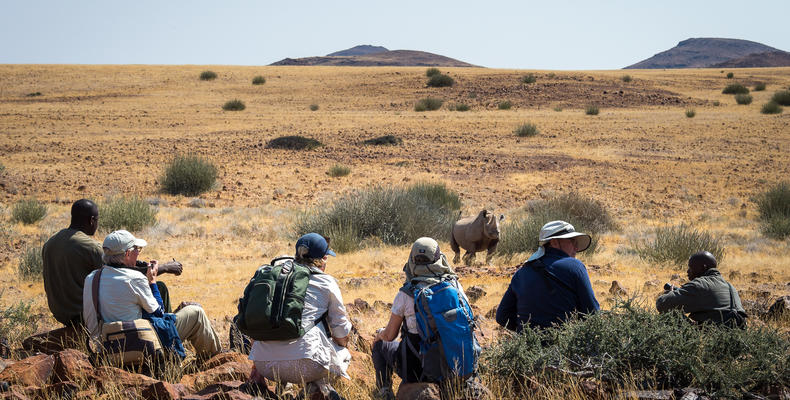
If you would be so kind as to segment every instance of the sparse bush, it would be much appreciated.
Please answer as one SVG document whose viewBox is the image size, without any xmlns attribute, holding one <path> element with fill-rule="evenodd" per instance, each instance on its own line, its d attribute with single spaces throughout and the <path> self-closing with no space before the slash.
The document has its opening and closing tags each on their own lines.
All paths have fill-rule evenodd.
<svg viewBox="0 0 790 400">
<path fill-rule="evenodd" d="M 209 80 L 213 80 L 217 78 L 217 74 L 212 71 L 209 70 L 201 72 L 200 76 L 200 80 L 209 81 Z"/>
<path fill-rule="evenodd" d="M 486 375 L 498 377 L 509 385 L 552 370 L 572 373 L 551 374 L 551 379 L 574 379 L 572 372 L 591 371 L 594 377 L 614 386 L 627 382 L 637 382 L 645 387 L 701 387 L 713 398 L 742 398 L 748 392 L 763 391 L 772 386 L 787 386 L 790 382 L 790 339 L 787 334 L 768 328 L 733 329 L 709 324 L 701 327 L 690 324 L 679 311 L 657 314 L 631 301 L 619 302 L 611 311 L 602 311 L 583 318 L 574 318 L 563 324 L 539 331 L 526 327 L 520 335 L 504 336 L 482 355 L 481 367 Z"/>
<path fill-rule="evenodd" d="M 564 110 L 563 109 L 562 107 L 558 105 L 559 106 L 556 106 L 552 109 L 556 112 L 560 112 Z"/>
<path fill-rule="evenodd" d="M 367 145 L 398 145 L 402 143 L 402 139 L 393 135 L 385 135 L 383 136 L 366 140 L 363 143 Z"/>
<path fill-rule="evenodd" d="M 785 106 L 790 106 L 790 90 L 786 90 L 782 91 L 777 91 L 772 97 L 772 101 L 780 105 Z"/>
<path fill-rule="evenodd" d="M 349 175 L 351 171 L 350 167 L 345 166 L 340 164 L 336 164 L 331 167 L 330 168 L 327 173 L 330 177 L 343 177 Z"/>
<path fill-rule="evenodd" d="M 435 68 L 431 67 L 433 68 L 428 68 L 426 71 L 426 77 L 430 77 L 429 78 L 440 74 L 440 70 L 437 68 Z"/>
<path fill-rule="evenodd" d="M 556 78 L 556 74 L 552 72 L 550 73 L 548 73 L 546 77 L 550 79 L 554 79 Z"/>
<path fill-rule="evenodd" d="M 42 93 L 40 92 L 32 92 L 27 94 L 26 93 L 26 97 L 35 97 L 42 96 Z"/>
<path fill-rule="evenodd" d="M 244 103 L 241 100 L 235 99 L 226 102 L 222 107 L 223 110 L 228 111 L 241 111 L 245 109 L 246 107 Z"/>
<path fill-rule="evenodd" d="M 720 106 L 720 101 L 716 100 L 715 99 L 712 104 L 717 107 Z"/>
<path fill-rule="evenodd" d="M 419 100 L 416 104 L 414 109 L 416 112 L 431 111 L 437 110 L 443 105 L 443 100 L 437 98 L 427 97 Z"/>
<path fill-rule="evenodd" d="M 47 212 L 47 206 L 35 199 L 24 199 L 16 202 L 12 209 L 11 222 L 20 222 L 27 225 L 33 224 L 43 219 Z"/>
<path fill-rule="evenodd" d="M 0 165 L 0 174 L 4 173 L 6 168 L 1 162 Z"/>
<path fill-rule="evenodd" d="M 751 95 L 747 94 L 736 94 L 735 97 L 736 103 L 740 105 L 746 105 L 751 104 L 751 103 L 753 99 Z"/>
<path fill-rule="evenodd" d="M 599 109 L 597 105 L 587 105 L 585 109 L 585 114 L 588 115 L 598 115 L 599 113 Z"/>
<path fill-rule="evenodd" d="M 587 251 L 591 253 L 596 250 L 598 241 L 597 235 L 616 228 L 616 225 L 609 211 L 602 203 L 574 192 L 566 194 L 555 196 L 546 200 L 540 200 L 531 202 L 513 217 L 508 219 L 502 228 L 502 233 L 497 249 L 498 253 L 508 255 L 534 251 L 539 246 L 538 237 L 541 227 L 548 222 L 556 220 L 563 220 L 572 224 L 577 231 L 587 233 L 593 237 L 590 247 Z"/>
<path fill-rule="evenodd" d="M 316 139 L 303 137 L 298 135 L 292 135 L 290 136 L 278 137 L 267 142 L 266 148 L 276 149 L 297 150 L 312 150 L 324 145 Z"/>
<path fill-rule="evenodd" d="M 790 183 L 786 182 L 782 182 L 771 187 L 771 188 L 757 196 L 756 200 L 758 208 L 759 216 L 763 223 L 763 233 L 767 236 L 776 239 L 782 240 L 790 235 Z"/>
<path fill-rule="evenodd" d="M 24 279 L 42 279 L 43 270 L 42 247 L 40 246 L 32 246 L 26 248 L 23 252 L 18 265 L 18 274 Z"/>
<path fill-rule="evenodd" d="M 685 266 L 690 256 L 699 251 L 710 251 L 720 263 L 724 255 L 724 245 L 720 240 L 708 232 L 695 229 L 685 224 L 673 226 L 656 228 L 654 238 L 646 240 L 642 243 L 635 243 L 634 247 L 638 255 L 646 260 L 658 263 L 668 263 L 680 267 Z"/>
<path fill-rule="evenodd" d="M 377 187 L 348 194 L 331 204 L 319 207 L 300 217 L 295 226 L 295 233 L 299 235 L 308 232 L 317 232 L 330 237 L 332 246 L 336 251 L 343 252 L 355 251 L 366 244 L 380 242 L 393 245 L 402 245 L 409 244 L 421 236 L 428 236 L 443 240 L 447 237 L 461 204 L 458 195 L 441 184 L 420 183 L 409 187 Z"/>
<path fill-rule="evenodd" d="M 531 84 L 536 82 L 536 77 L 534 74 L 530 73 L 522 77 L 521 82 L 525 84 Z"/>
<path fill-rule="evenodd" d="M 33 301 L 20 301 L 9 306 L 0 308 L 0 338 L 6 338 L 9 344 L 15 343 L 19 343 L 25 338 L 32 335 L 36 332 L 40 317 L 34 313 L 31 306 Z M 0 298 L 4 292 L 0 290 Z"/>
<path fill-rule="evenodd" d="M 311 104 L 309 107 L 310 110 L 313 111 L 317 111 L 319 108 L 320 107 L 316 104 Z"/>
<path fill-rule="evenodd" d="M 727 78 L 728 79 L 732 79 L 734 77 L 734 73 L 730 72 L 729 73 L 728 72 L 726 76 Z"/>
<path fill-rule="evenodd" d="M 759 83 L 756 83 L 753 90 L 756 91 L 764 91 L 766 88 L 766 84 L 762 82 L 757 82 Z"/>
<path fill-rule="evenodd" d="M 782 108 L 779 104 L 774 101 L 768 101 L 770 102 L 764 104 L 761 109 L 761 113 L 766 114 L 777 114 L 782 113 L 783 109 Z"/>
<path fill-rule="evenodd" d="M 156 224 L 156 216 L 157 210 L 146 201 L 138 197 L 130 197 L 118 196 L 109 199 L 105 202 L 99 205 L 100 213 L 99 226 L 102 230 L 109 231 L 113 231 L 123 229 L 130 231 L 139 231 L 146 227 Z"/>
<path fill-rule="evenodd" d="M 687 109 L 685 112 L 686 117 L 689 118 L 694 118 L 696 114 L 695 110 L 693 109 Z"/>
<path fill-rule="evenodd" d="M 529 137 L 537 135 L 539 131 L 536 125 L 531 123 L 525 123 L 516 128 L 514 132 L 517 136 L 522 137 Z"/>
<path fill-rule="evenodd" d="M 744 86 L 740 84 L 730 84 L 725 87 L 722 91 L 723 94 L 747 94 L 749 93 L 749 89 Z"/>
<path fill-rule="evenodd" d="M 501 110 L 508 110 L 512 108 L 512 104 L 511 101 L 507 100 L 505 100 L 498 103 L 498 109 Z"/>
<path fill-rule="evenodd" d="M 628 83 L 632 81 L 632 77 L 629 75 L 625 75 L 621 78 L 623 82 Z"/>
<path fill-rule="evenodd" d="M 266 79 L 262 76 L 258 75 L 260 76 L 255 76 L 252 80 L 252 84 L 255 85 L 262 85 L 266 83 Z"/>
<path fill-rule="evenodd" d="M 462 103 L 457 103 L 455 106 L 455 111 L 462 112 L 469 111 L 471 107 L 466 104 Z"/>
<path fill-rule="evenodd" d="M 196 196 L 211 189 L 215 183 L 218 174 L 216 166 L 212 162 L 197 155 L 177 155 L 167 166 L 161 180 L 161 187 L 164 192 L 175 195 Z"/>
<path fill-rule="evenodd" d="M 454 82 L 453 78 L 448 75 L 442 74 L 438 74 L 430 77 L 427 83 L 428 87 L 448 87 L 452 86 L 455 82 Z"/>
</svg>

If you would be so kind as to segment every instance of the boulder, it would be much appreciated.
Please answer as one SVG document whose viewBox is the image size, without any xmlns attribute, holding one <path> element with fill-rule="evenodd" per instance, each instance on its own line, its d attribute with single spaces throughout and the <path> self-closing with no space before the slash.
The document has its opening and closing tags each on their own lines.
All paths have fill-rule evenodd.
<svg viewBox="0 0 790 400">
<path fill-rule="evenodd" d="M 173 384 L 162 381 L 158 381 L 144 387 L 141 392 L 141 397 L 146 400 L 177 400 L 190 394 L 188 389 L 186 386 L 179 384 Z"/>
<path fill-rule="evenodd" d="M 74 396 L 80 391 L 80 386 L 76 382 L 72 381 L 62 381 L 46 386 L 43 390 L 44 397 L 49 398 L 69 399 L 78 398 Z"/>
<path fill-rule="evenodd" d="M 780 317 L 784 315 L 790 315 L 790 296 L 783 296 L 778 298 L 774 304 L 770 307 L 768 311 L 767 316 L 772 317 Z"/>
<path fill-rule="evenodd" d="M 206 370 L 211 369 L 230 362 L 253 363 L 249 360 L 248 356 L 237 352 L 224 352 L 218 354 L 207 360 L 203 364 L 201 369 Z"/>
<path fill-rule="evenodd" d="M 54 354 L 53 382 L 77 381 L 88 374 L 94 369 L 87 355 L 75 349 L 68 349 Z"/>
<path fill-rule="evenodd" d="M 247 359 L 245 362 L 231 361 L 205 371 L 183 376 L 180 383 L 184 385 L 191 390 L 196 390 L 199 388 L 204 388 L 210 385 L 224 381 L 245 380 L 251 375 L 253 363 Z"/>
<path fill-rule="evenodd" d="M 140 374 L 129 372 L 119 368 L 108 366 L 102 366 L 94 369 L 93 374 L 88 378 L 94 382 L 99 390 L 105 392 L 111 391 L 118 388 L 131 388 L 147 386 L 157 382 L 156 379 Z"/>
<path fill-rule="evenodd" d="M 475 285 L 465 290 L 465 293 L 470 302 L 473 303 L 486 295 L 487 293 L 484 288 L 478 285 Z"/>
<path fill-rule="evenodd" d="M 356 298 L 353 303 L 353 306 L 357 311 L 362 312 L 366 312 L 370 310 L 371 308 L 370 304 L 366 301 L 360 298 Z"/>
<path fill-rule="evenodd" d="M 486 318 L 491 319 L 495 319 L 498 306 L 493 306 L 485 315 Z"/>
<path fill-rule="evenodd" d="M 26 338 L 22 342 L 22 347 L 26 350 L 33 352 L 38 352 L 46 354 L 53 354 L 68 348 L 78 348 L 83 347 L 86 342 L 86 337 L 84 333 L 76 328 L 72 327 L 63 327 Z"/>
<path fill-rule="evenodd" d="M 44 398 L 42 391 L 39 387 L 31 386 L 23 387 L 25 386 L 12 386 L 8 392 L 3 393 L 1 398 L 4 400 L 28 400 Z"/>
<path fill-rule="evenodd" d="M 350 350 L 352 359 L 347 372 L 353 381 L 363 383 L 367 381 L 371 376 L 375 376 L 372 366 L 372 359 L 370 354 L 357 351 Z"/>
<path fill-rule="evenodd" d="M 403 383 L 399 386 L 396 399 L 401 400 L 441 400 L 440 391 L 438 385 L 430 383 Z"/>
<path fill-rule="evenodd" d="M 53 356 L 44 354 L 32 356 L 16 362 L 10 365 L 0 373 L 0 381 L 6 381 L 13 385 L 32 386 L 40 387 L 49 383 L 51 378 L 55 361 Z"/>
<path fill-rule="evenodd" d="M 244 382 L 236 380 L 234 381 L 227 381 L 211 384 L 196 394 L 182 397 L 183 400 L 245 400 L 254 399 L 253 395 L 244 392 L 245 388 Z"/>
<path fill-rule="evenodd" d="M 617 280 L 613 281 L 609 290 L 609 293 L 616 296 L 627 296 L 627 292 L 623 286 L 617 281 L 615 281 Z"/>
<path fill-rule="evenodd" d="M 2 373 L 8 366 L 13 364 L 14 362 L 11 360 L 4 359 L 0 358 L 0 373 Z"/>
</svg>

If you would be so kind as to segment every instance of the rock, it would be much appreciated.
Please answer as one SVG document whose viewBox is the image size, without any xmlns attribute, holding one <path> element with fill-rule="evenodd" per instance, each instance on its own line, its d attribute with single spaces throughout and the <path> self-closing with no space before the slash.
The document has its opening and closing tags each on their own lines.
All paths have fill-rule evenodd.
<svg viewBox="0 0 790 400">
<path fill-rule="evenodd" d="M 72 381 L 62 381 L 46 386 L 43 391 L 46 395 L 47 398 L 54 398 L 69 399 L 76 398 L 75 394 L 79 392 L 80 386 L 76 382 Z"/>
<path fill-rule="evenodd" d="M 249 361 L 248 356 L 242 354 L 237 352 L 224 352 L 216 355 L 204 362 L 201 369 L 206 370 L 212 369 L 226 363 L 233 362 L 238 362 L 245 363 Z"/>
<path fill-rule="evenodd" d="M 86 338 L 84 334 L 73 327 L 64 327 L 25 338 L 22 342 L 22 346 L 25 350 L 47 354 L 53 354 L 69 348 L 79 348 L 83 346 Z"/>
<path fill-rule="evenodd" d="M 162 381 L 158 381 L 144 387 L 141 392 L 141 398 L 147 400 L 177 400 L 189 394 L 188 390 L 184 385 L 178 384 L 173 384 Z"/>
<path fill-rule="evenodd" d="M 498 306 L 493 306 L 485 315 L 486 318 L 491 319 L 495 319 Z"/>
<path fill-rule="evenodd" d="M 82 379 L 92 371 L 93 367 L 87 355 L 75 349 L 68 349 L 54 354 L 53 381 L 56 382 L 79 381 L 77 380 Z"/>
<path fill-rule="evenodd" d="M 371 308 L 370 304 L 366 301 L 360 298 L 356 298 L 353 303 L 354 308 L 360 312 L 369 311 Z"/>
<path fill-rule="evenodd" d="M 640 400 L 668 400 L 673 399 L 673 394 L 674 394 L 672 390 L 638 390 L 636 391 L 628 391 L 623 394 L 623 398 L 633 399 Z"/>
<path fill-rule="evenodd" d="M 475 285 L 465 290 L 465 293 L 470 302 L 473 303 L 486 295 L 488 293 L 481 286 Z"/>
<path fill-rule="evenodd" d="M 180 383 L 184 385 L 191 390 L 198 388 L 202 388 L 222 381 L 245 380 L 251 375 L 253 363 L 249 359 L 244 362 L 233 361 L 218 366 L 211 369 L 193 374 L 183 376 Z"/>
<path fill-rule="evenodd" d="M 582 381 L 580 384 L 580 388 L 583 393 L 585 398 L 590 399 L 601 399 L 606 397 L 605 392 L 600 383 L 596 381 Z"/>
<path fill-rule="evenodd" d="M 401 400 L 441 400 L 440 391 L 438 385 L 430 383 L 401 383 L 398 389 L 396 399 Z"/>
<path fill-rule="evenodd" d="M 13 385 L 32 386 L 40 387 L 49 383 L 52 375 L 54 364 L 54 358 L 52 355 L 40 354 L 41 355 L 32 356 L 16 362 L 5 369 L 0 374 L 0 381 L 6 381 Z"/>
<path fill-rule="evenodd" d="M 357 288 L 361 287 L 364 283 L 366 283 L 367 279 L 363 278 L 351 278 L 346 281 L 346 285 L 352 288 Z"/>
<path fill-rule="evenodd" d="M 203 199 L 197 198 L 193 198 L 188 204 L 189 207 L 196 208 L 204 208 L 206 207 L 206 203 Z"/>
<path fill-rule="evenodd" d="M 243 400 L 254 399 L 253 395 L 244 392 L 246 385 L 241 381 L 235 380 L 237 381 L 228 381 L 216 383 L 205 388 L 196 394 L 183 396 L 182 399 L 187 400 Z"/>
<path fill-rule="evenodd" d="M 659 286 L 661 282 L 659 280 L 655 279 L 653 280 L 647 281 L 644 283 L 644 287 L 649 288 L 651 288 Z"/>
<path fill-rule="evenodd" d="M 617 280 L 613 281 L 609 290 L 609 293 L 616 296 L 627 296 L 627 292 Z"/>
<path fill-rule="evenodd" d="M 147 386 L 157 382 L 156 379 L 140 374 L 129 372 L 119 368 L 108 366 L 102 366 L 94 369 L 93 373 L 89 379 L 95 382 L 97 387 L 101 391 L 105 392 L 122 389 Z"/>
<path fill-rule="evenodd" d="M 393 304 L 388 302 L 386 302 L 379 300 L 375 300 L 373 305 L 373 309 L 374 308 L 378 310 L 382 310 L 386 311 L 391 310 Z"/>
<path fill-rule="evenodd" d="M 42 391 L 40 388 L 33 386 L 24 387 L 22 386 L 11 386 L 9 392 L 3 393 L 2 400 L 23 400 L 40 399 L 45 397 L 42 395 Z"/>
<path fill-rule="evenodd" d="M 4 359 L 0 359 L 0 374 L 4 370 L 10 365 L 14 363 L 13 361 Z"/>
<path fill-rule="evenodd" d="M 352 358 L 347 372 L 353 381 L 360 383 L 365 383 L 370 377 L 375 376 L 374 371 L 372 368 L 372 359 L 370 354 L 357 351 L 350 350 Z"/>
<path fill-rule="evenodd" d="M 790 315 L 790 296 L 783 296 L 779 298 L 774 303 L 769 309 L 766 316 L 777 318 L 785 315 Z"/>
<path fill-rule="evenodd" d="M 680 280 L 682 278 L 679 274 L 675 273 L 671 275 L 670 280 Z"/>
</svg>

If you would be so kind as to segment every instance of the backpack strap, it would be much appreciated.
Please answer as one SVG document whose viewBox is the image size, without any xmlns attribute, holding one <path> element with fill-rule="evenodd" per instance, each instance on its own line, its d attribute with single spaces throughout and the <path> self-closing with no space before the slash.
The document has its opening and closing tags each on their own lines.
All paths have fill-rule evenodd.
<svg viewBox="0 0 790 400">
<path fill-rule="evenodd" d="M 92 295 L 93 303 L 96 313 L 99 324 L 103 323 L 103 318 L 100 311 L 99 304 L 99 297 L 98 293 L 99 289 L 101 275 L 103 270 L 103 267 L 98 269 L 92 280 Z"/>
<path fill-rule="evenodd" d="M 293 268 L 293 260 L 288 260 L 280 265 L 280 271 L 277 276 L 272 299 L 272 311 L 270 317 L 270 322 L 272 327 L 275 328 L 279 327 L 279 321 L 282 309 L 284 303 L 285 291 L 287 289 L 288 279 Z"/>
<path fill-rule="evenodd" d="M 530 261 L 524 264 L 524 266 L 533 268 L 539 272 L 543 277 L 546 284 L 547 289 L 549 289 L 550 293 L 555 293 L 555 288 L 551 284 L 551 280 L 557 283 L 564 288 L 574 293 L 575 293 L 575 289 L 563 281 L 558 277 L 554 274 L 547 270 L 546 266 L 541 259 L 535 259 L 537 260 Z"/>
</svg>

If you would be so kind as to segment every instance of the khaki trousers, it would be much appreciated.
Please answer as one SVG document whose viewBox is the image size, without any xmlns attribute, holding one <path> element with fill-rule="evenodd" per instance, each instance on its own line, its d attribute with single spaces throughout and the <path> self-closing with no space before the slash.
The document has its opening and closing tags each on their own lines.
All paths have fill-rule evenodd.
<svg viewBox="0 0 790 400">
<path fill-rule="evenodd" d="M 214 330 L 205 312 L 200 306 L 194 305 L 190 305 L 184 307 L 175 313 L 176 319 L 176 328 L 182 341 L 189 341 L 195 349 L 198 357 L 208 358 L 220 352 L 221 346 L 219 339 Z"/>
</svg>

